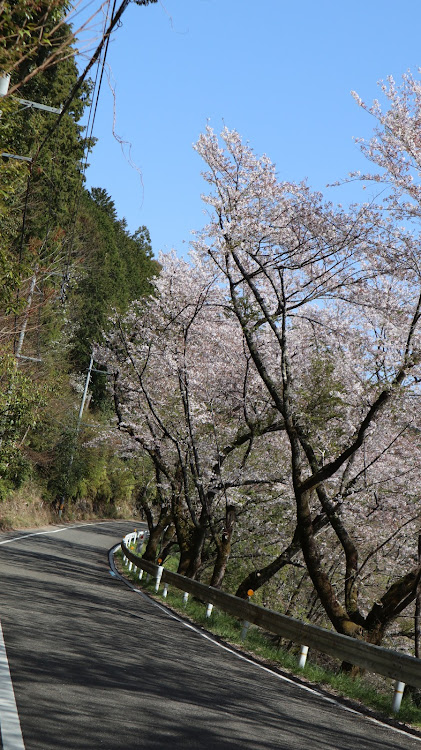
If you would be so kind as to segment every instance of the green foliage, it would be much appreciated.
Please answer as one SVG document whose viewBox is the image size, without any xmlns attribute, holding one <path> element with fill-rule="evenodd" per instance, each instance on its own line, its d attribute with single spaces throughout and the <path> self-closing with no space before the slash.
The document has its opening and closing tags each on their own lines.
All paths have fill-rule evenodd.
<svg viewBox="0 0 421 750">
<path fill-rule="evenodd" d="M 131 463 L 116 458 L 109 447 L 85 447 L 90 435 L 83 427 L 77 436 L 76 417 L 80 404 L 80 372 L 85 372 L 93 343 L 99 340 L 113 310 L 124 311 L 131 300 L 151 292 L 150 278 L 160 270 L 153 258 L 148 231 L 144 226 L 131 235 L 123 218 L 119 220 L 112 198 L 101 188 L 93 188 L 91 195 L 83 188 L 82 167 L 86 151 L 94 145 L 87 141 L 79 121 L 89 100 L 90 83 L 84 83 L 56 128 L 57 114 L 22 106 L 17 98 L 7 96 L 1 103 L 0 151 L 33 158 L 33 163 L 11 159 L 0 161 L 0 362 L 0 494 L 20 484 L 31 471 L 46 489 L 46 499 L 53 502 L 65 499 L 78 502 L 82 497 L 95 508 L 130 502 L 137 482 Z M 11 86 L 17 86 L 20 98 L 60 108 L 80 75 L 73 57 L 72 30 L 64 21 L 69 4 L 63 0 L 48 3 L 29 0 L 2 3 L 0 22 L 0 70 L 11 71 Z M 107 419 L 106 374 L 93 373 L 91 407 L 97 408 L 99 420 Z M 13 356 L 22 330 L 25 338 L 19 352 L 36 360 L 18 360 Z"/>
<path fill-rule="evenodd" d="M 4 0 L 1 5 L 1 12 L 0 29 L 2 40 L 2 45 L 0 49 L 0 69 L 9 72 L 20 63 L 25 65 L 28 70 L 32 66 L 39 66 L 50 56 L 52 48 L 63 42 L 65 34 L 61 34 L 59 38 L 55 30 L 56 25 L 61 21 L 69 4 L 66 0 L 53 0 L 49 2 L 38 2 L 34 0 L 20 0 L 16 2 Z"/>
<path fill-rule="evenodd" d="M 19 487 L 22 482 L 29 474 L 29 464 L 22 454 L 22 447 L 27 431 L 36 425 L 39 409 L 42 404 L 42 395 L 39 389 L 35 388 L 32 380 L 17 369 L 16 360 L 10 355 L 2 355 L 0 359 L 0 498 L 10 487 Z"/>
<path fill-rule="evenodd" d="M 14 98 L 2 100 L 0 148 L 7 153 L 36 157 L 33 166 L 11 159 L 0 164 L 0 306 L 5 332 L 0 342 L 6 357 L 2 366 L 0 482 L 16 486 L 23 478 L 32 460 L 47 486 L 47 495 L 52 500 L 63 497 L 77 499 L 85 495 L 94 502 L 108 503 L 121 496 L 127 499 L 133 488 L 133 477 L 104 450 L 82 448 L 75 435 L 75 421 L 81 397 L 68 385 L 69 369 L 84 370 L 93 342 L 99 339 L 113 308 L 124 309 L 132 298 L 149 291 L 149 277 L 158 270 L 151 253 L 148 231 L 144 227 L 132 236 L 117 215 L 112 199 L 100 187 L 92 191 L 92 197 L 84 190 L 81 167 L 87 143 L 78 122 L 88 101 L 90 84 L 84 84 L 56 130 L 45 140 L 56 117 L 49 112 L 25 108 Z M 7 37 L 3 58 L 13 61 L 12 84 L 28 79 L 19 89 L 19 97 L 59 108 L 79 76 L 72 54 L 28 78 L 33 70 L 44 63 L 50 51 L 71 35 L 71 30 L 62 22 L 67 5 L 62 2 L 44 4 L 24 1 L 5 5 L 0 24 Z M 37 377 L 43 385 L 44 401 L 17 367 L 11 352 L 16 345 L 18 333 L 25 325 L 26 329 L 23 354 L 43 358 L 37 370 Z M 95 374 L 93 378 L 93 403 L 105 407 L 106 378 Z M 40 44 L 32 46 L 36 29 L 42 29 Z M 36 280 L 33 298 L 29 301 L 30 279 Z M 6 381 L 13 377 L 13 391 Z M 15 50 L 8 42 L 13 38 Z"/>
<path fill-rule="evenodd" d="M 28 176 L 28 164 L 11 159 L 7 161 L 0 160 L 0 309 L 7 314 L 19 311 L 20 305 L 17 294 L 23 276 L 28 274 L 28 267 L 14 250 L 13 246 L 17 239 L 22 223 L 22 202 L 26 187 Z M 2 103 L 2 125 L 7 119 L 4 105 Z M 0 150 L 7 149 L 2 143 L 3 139 L 0 134 Z M 4 132 L 3 127 L 0 132 Z"/>
<path fill-rule="evenodd" d="M 50 502 L 57 502 L 66 501 L 74 502 L 82 500 L 89 504 L 94 511 L 118 506 L 119 503 L 126 504 L 131 501 L 136 484 L 135 469 L 130 463 L 116 456 L 111 448 L 104 444 L 97 447 L 90 447 L 86 443 L 89 433 L 95 434 L 93 429 L 85 428 L 84 438 L 76 434 L 75 425 L 66 428 L 59 437 L 54 449 L 54 459 L 48 473 L 47 491 Z"/>
<path fill-rule="evenodd" d="M 18 312 L 31 314 L 37 309 L 37 332 L 31 323 L 32 341 L 38 339 L 37 346 L 47 348 L 53 335 L 57 339 L 57 328 L 63 328 L 63 310 L 54 304 L 63 287 L 63 281 L 72 262 L 72 238 L 69 230 L 74 220 L 75 208 L 82 186 L 81 163 L 85 148 L 85 140 L 78 122 L 88 101 L 89 86 L 85 84 L 59 126 L 46 141 L 45 138 L 57 116 L 47 112 L 23 107 L 15 98 L 2 101 L 2 127 L 0 133 L 0 148 L 7 153 L 31 157 L 34 161 L 32 165 L 11 159 L 0 165 L 0 308 L 2 315 Z M 71 56 L 34 77 L 21 87 L 19 94 L 30 101 L 59 107 L 78 78 L 78 71 L 74 60 Z M 33 53 L 28 49 L 28 56 L 18 64 L 11 78 L 21 81 L 32 67 L 42 61 L 45 50 Z M 18 16 L 28 4 L 31 13 L 47 11 L 43 28 L 55 19 L 52 6 L 22 2 L 15 9 Z M 27 302 L 29 280 L 36 275 L 35 294 L 29 306 Z M 71 34 L 69 28 L 63 25 L 51 37 Z M 3 330 L 19 330 L 21 321 L 4 326 Z M 64 12 L 64 3 L 54 3 L 57 13 Z M 45 143 L 42 152 L 37 152 L 41 143 Z M 42 325 L 47 315 L 49 325 Z"/>
<path fill-rule="evenodd" d="M 102 332 L 107 329 L 109 317 L 113 311 L 124 312 L 130 301 L 151 292 L 150 278 L 159 271 L 158 264 L 153 260 L 148 230 L 144 226 L 131 235 L 127 230 L 124 221 L 118 220 L 114 203 L 104 189 L 94 188 L 90 194 L 84 191 L 78 222 L 77 246 L 84 261 L 76 274 L 74 286 L 69 297 L 74 332 L 72 339 L 72 362 L 76 368 L 83 368 L 89 359 L 93 342 L 100 342 Z M 95 404 L 100 403 L 103 397 L 105 380 L 99 376 L 93 378 L 95 393 Z"/>
<path fill-rule="evenodd" d="M 343 433 L 341 421 L 344 411 L 344 397 L 345 389 L 336 374 L 335 364 L 330 353 L 326 351 L 313 357 L 306 373 L 303 373 L 302 381 L 304 385 L 298 390 L 296 407 L 300 415 L 300 420 L 310 434 L 315 435 L 321 431 L 325 434 L 327 427 L 331 437 L 331 449 L 335 446 Z"/>
</svg>

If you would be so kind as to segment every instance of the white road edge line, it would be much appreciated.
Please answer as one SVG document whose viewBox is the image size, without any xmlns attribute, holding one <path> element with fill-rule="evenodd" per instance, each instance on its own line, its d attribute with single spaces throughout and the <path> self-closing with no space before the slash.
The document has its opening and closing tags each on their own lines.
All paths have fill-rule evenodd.
<svg viewBox="0 0 421 750">
<path fill-rule="evenodd" d="M 169 617 L 179 622 L 187 628 L 192 630 L 205 639 L 211 642 L 215 645 L 258 669 L 266 672 L 280 680 L 286 682 L 314 695 L 348 712 L 356 715 L 368 720 L 377 725 L 389 730 L 421 742 L 421 737 L 412 734 L 382 721 L 357 710 L 347 706 L 334 699 L 327 696 L 316 689 L 302 684 L 276 672 L 263 665 L 256 662 L 241 654 L 227 646 L 220 643 L 210 636 L 176 615 L 166 607 L 157 602 L 139 589 L 134 586 L 119 573 L 115 565 L 113 557 L 116 551 L 120 548 L 120 543 L 110 551 L 110 562 L 112 569 L 116 576 L 122 580 L 127 586 L 137 593 L 151 602 Z"/>
<path fill-rule="evenodd" d="M 3 750 L 25 750 L 18 712 L 12 683 L 5 645 L 2 628 L 0 622 L 0 720 L 2 744 Z"/>
<path fill-rule="evenodd" d="M 110 521 L 94 522 L 74 525 L 61 527 L 54 529 L 50 529 L 43 531 L 37 532 L 33 532 L 1 541 L 0 540 L 0 545 L 8 544 L 27 538 L 40 535 L 44 535 L 57 533 L 68 530 L 75 529 L 88 526 L 95 526 L 108 523 L 112 523 L 115 521 Z"/>
</svg>

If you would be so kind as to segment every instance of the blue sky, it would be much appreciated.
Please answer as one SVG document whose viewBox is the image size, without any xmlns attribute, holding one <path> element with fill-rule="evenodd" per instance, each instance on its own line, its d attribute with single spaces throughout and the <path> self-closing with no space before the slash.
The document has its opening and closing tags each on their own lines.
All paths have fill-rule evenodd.
<svg viewBox="0 0 421 750">
<path fill-rule="evenodd" d="M 115 129 L 119 136 L 131 144 L 131 158 L 137 169 L 130 165 L 113 135 L 113 99 L 107 81 L 103 83 L 94 132 L 98 142 L 89 160 L 86 184 L 105 188 L 115 202 L 120 217 L 125 217 L 132 232 L 143 223 L 150 229 L 154 253 L 174 247 L 179 254 L 186 254 L 193 229 L 200 229 L 205 220 L 200 194 L 206 188 L 200 173 L 204 165 L 191 147 L 208 121 L 216 131 L 225 126 L 236 129 L 259 154 L 264 152 L 275 162 L 281 179 L 300 181 L 306 177 L 313 188 L 325 191 L 325 185 L 365 165 L 352 137 L 370 135 L 375 122 L 357 106 L 350 93 L 353 88 L 368 103 L 379 94 L 377 81 L 391 74 L 397 79 L 410 68 L 415 74 L 421 64 L 421 5 L 419 0 L 407 0 L 398 5 L 395 0 L 357 0 L 349 2 L 303 0 L 294 4 L 278 0 L 164 0 L 144 8 L 131 3 L 110 45 L 107 59 L 115 90 Z M 328 197 L 341 203 L 359 197 L 357 187 L 329 189 Z"/>
</svg>

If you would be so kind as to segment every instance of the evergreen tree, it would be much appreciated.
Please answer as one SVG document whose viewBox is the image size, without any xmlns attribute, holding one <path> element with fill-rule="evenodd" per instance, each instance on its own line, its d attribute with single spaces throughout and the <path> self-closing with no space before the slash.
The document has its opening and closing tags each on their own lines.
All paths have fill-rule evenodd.
<svg viewBox="0 0 421 750">
<path fill-rule="evenodd" d="M 112 198 L 102 188 L 93 188 L 90 193 L 84 192 L 80 214 L 78 219 L 77 240 L 79 251 L 83 257 L 82 267 L 75 267 L 74 287 L 70 297 L 71 316 L 73 324 L 72 349 L 72 362 L 74 367 L 82 369 L 89 359 L 93 343 L 101 341 L 102 332 L 108 328 L 108 320 L 113 311 L 124 312 L 131 301 L 151 292 L 150 280 L 159 270 L 159 264 L 153 260 L 149 233 L 146 227 L 140 227 L 133 235 L 125 228 L 125 223 L 117 218 L 117 212 Z"/>
</svg>

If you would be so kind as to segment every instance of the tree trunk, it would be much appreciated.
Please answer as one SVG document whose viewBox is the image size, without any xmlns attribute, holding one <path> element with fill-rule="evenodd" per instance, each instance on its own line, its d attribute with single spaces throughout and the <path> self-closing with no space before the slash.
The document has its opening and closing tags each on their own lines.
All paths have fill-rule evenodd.
<svg viewBox="0 0 421 750">
<path fill-rule="evenodd" d="M 175 522 L 177 538 L 180 551 L 180 558 L 177 573 L 194 579 L 201 565 L 202 554 L 206 533 L 205 529 L 201 525 L 195 526 L 185 518 L 178 517 Z"/>
<path fill-rule="evenodd" d="M 293 557 L 301 551 L 301 547 L 299 537 L 298 528 L 295 529 L 294 535 L 289 545 L 282 552 L 278 557 L 266 566 L 260 569 L 252 571 L 240 584 L 237 589 L 236 594 L 239 598 L 247 599 L 249 589 L 256 591 L 263 585 L 269 581 L 275 574 L 285 566 L 291 563 Z"/>
<path fill-rule="evenodd" d="M 171 550 L 177 543 L 175 536 L 175 530 L 174 526 L 171 522 L 164 532 L 162 539 L 160 555 L 162 562 L 169 556 Z"/>
<path fill-rule="evenodd" d="M 195 579 L 202 564 L 202 556 L 203 548 L 206 536 L 206 527 L 201 525 L 193 531 L 192 540 L 190 549 L 189 560 L 185 575 L 189 578 Z"/>
<path fill-rule="evenodd" d="M 222 537 L 218 545 L 217 555 L 210 584 L 213 587 L 220 588 L 224 577 L 231 550 L 231 541 L 236 519 L 236 513 L 235 506 L 229 504 L 226 509 L 226 519 L 225 526 L 222 533 Z"/>
<path fill-rule="evenodd" d="M 380 645 L 389 626 L 398 616 L 416 597 L 417 591 L 420 584 L 421 574 L 421 565 L 403 576 L 390 587 L 379 601 L 375 603 L 366 618 L 364 632 L 364 639 L 369 643 L 376 645 Z M 365 672 L 361 668 L 357 668 L 345 663 L 342 666 L 343 671 L 349 672 L 354 676 Z"/>
<path fill-rule="evenodd" d="M 157 524 L 150 529 L 150 534 L 145 551 L 142 558 L 148 561 L 155 562 L 157 557 L 162 536 L 166 528 L 171 521 L 171 517 L 164 513 L 160 518 Z"/>
<path fill-rule="evenodd" d="M 420 651 L 421 629 L 421 576 L 417 586 L 415 604 L 414 633 L 414 652 L 416 658 L 420 658 Z M 419 534 L 418 539 L 418 564 L 421 570 L 421 534 Z"/>
<path fill-rule="evenodd" d="M 323 567 L 320 552 L 316 542 L 311 516 L 309 501 L 311 494 L 296 487 L 297 515 L 297 524 L 299 528 L 301 545 L 308 572 L 327 615 L 338 632 L 353 637 L 360 637 L 362 632 L 361 626 L 352 621 L 344 608 L 338 600 L 334 589 L 329 577 Z"/>
<path fill-rule="evenodd" d="M 195 530 L 192 535 L 191 543 L 180 550 L 180 558 L 177 573 L 193 579 L 195 578 L 202 562 L 202 552 L 205 535 L 203 530 Z"/>
</svg>

